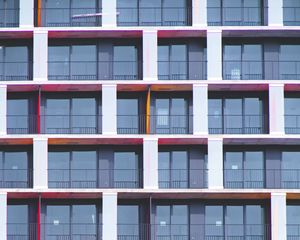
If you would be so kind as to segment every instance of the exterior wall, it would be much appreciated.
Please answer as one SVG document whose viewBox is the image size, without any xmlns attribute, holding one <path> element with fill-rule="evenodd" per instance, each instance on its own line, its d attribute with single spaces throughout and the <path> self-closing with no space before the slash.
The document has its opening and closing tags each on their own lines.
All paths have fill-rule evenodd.
<svg viewBox="0 0 300 240">
<path fill-rule="evenodd" d="M 0 135 L 5 135 L 7 132 L 7 117 L 6 119 L 7 111 L 7 86 L 5 85 L 0 85 Z"/>
<path fill-rule="evenodd" d="M 272 240 L 277 240 L 286 239 L 287 234 L 286 229 L 286 194 L 284 193 L 272 193 L 271 196 L 271 214 L 272 232 Z"/>
<path fill-rule="evenodd" d="M 33 141 L 33 183 L 34 189 L 47 189 L 48 187 L 48 139 L 46 138 L 34 138 Z"/>
<path fill-rule="evenodd" d="M 34 81 L 47 81 L 48 79 L 48 31 L 38 29 L 34 31 L 33 50 L 33 55 L 34 59 L 33 60 L 33 77 Z"/>
<path fill-rule="evenodd" d="M 113 193 L 103 193 L 103 199 L 102 204 L 103 204 L 102 208 L 103 224 L 103 230 L 102 228 L 103 236 L 103 240 L 117 240 L 117 193 L 111 192 Z"/>
<path fill-rule="evenodd" d="M 206 12 L 207 6 L 207 0 L 192 0 L 193 13 L 192 20 L 192 25 L 195 27 L 203 27 L 207 26 L 207 10 Z"/>
<path fill-rule="evenodd" d="M 193 134 L 195 135 L 208 134 L 208 86 L 205 84 L 194 84 L 193 87 Z"/>
<path fill-rule="evenodd" d="M 102 19 L 102 26 L 104 27 L 111 28 L 116 26 L 117 24 L 117 14 L 118 16 L 117 9 L 117 0 L 113 0 L 105 1 L 107 0 L 102 0 L 102 14 L 103 12 Z"/>
<path fill-rule="evenodd" d="M 158 139 L 156 138 L 144 138 L 143 151 L 143 171 L 144 171 L 143 175 L 144 183 L 144 189 L 158 189 Z"/>
<path fill-rule="evenodd" d="M 268 25 L 271 26 L 282 26 L 283 24 L 283 0 L 269 0 L 268 3 Z"/>
<path fill-rule="evenodd" d="M 150 80 L 157 80 L 158 76 L 158 47 L 157 30 L 144 30 L 143 33 L 143 74 L 143 78 L 145 81 Z"/>
<path fill-rule="evenodd" d="M 0 194 L 0 228 L 0 239 L 6 240 L 7 238 L 7 193 L 3 193 L 5 192 L 1 193 Z"/>
<path fill-rule="evenodd" d="M 223 142 L 222 138 L 209 138 L 208 141 L 208 188 L 211 189 L 222 189 L 223 187 Z"/>
<path fill-rule="evenodd" d="M 105 135 L 113 135 L 117 134 L 117 88 L 116 84 L 109 84 L 105 85 L 102 85 L 102 133 Z"/>
<path fill-rule="evenodd" d="M 277 134 L 281 135 L 284 134 L 285 130 L 284 119 L 284 85 L 282 84 L 270 84 L 269 87 L 269 115 L 270 125 L 269 123 L 270 129 L 270 134 Z"/>
<path fill-rule="evenodd" d="M 207 78 L 209 81 L 212 80 L 222 80 L 222 30 L 208 29 L 207 32 L 207 63 L 208 61 L 207 70 Z"/>
<path fill-rule="evenodd" d="M 19 14 L 20 26 L 22 28 L 28 28 L 33 27 L 34 23 L 34 0 L 20 0 L 20 16 Z"/>
</svg>

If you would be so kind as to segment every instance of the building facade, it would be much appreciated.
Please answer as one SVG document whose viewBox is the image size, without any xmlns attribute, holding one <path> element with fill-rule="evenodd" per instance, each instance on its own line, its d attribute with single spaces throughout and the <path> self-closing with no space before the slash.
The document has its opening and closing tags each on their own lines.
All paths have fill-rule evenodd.
<svg viewBox="0 0 300 240">
<path fill-rule="evenodd" d="M 289 240 L 300 239 L 300 10 L 300 2 L 294 0 L 0 0 L 0 240 L 234 240 Z"/>
</svg>

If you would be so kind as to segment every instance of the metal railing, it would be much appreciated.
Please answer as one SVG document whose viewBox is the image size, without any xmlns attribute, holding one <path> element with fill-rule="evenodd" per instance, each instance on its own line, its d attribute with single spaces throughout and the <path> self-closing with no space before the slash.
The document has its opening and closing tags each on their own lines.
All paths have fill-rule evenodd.
<svg viewBox="0 0 300 240">
<path fill-rule="evenodd" d="M 266 172 L 267 186 L 268 188 L 281 189 L 299 189 L 300 187 L 300 169 L 267 169 Z"/>
<path fill-rule="evenodd" d="M 31 169 L 0 169 L 0 188 L 32 188 L 33 178 L 33 170 Z"/>
<path fill-rule="evenodd" d="M 42 18 L 41 23 L 42 26 L 51 27 L 65 27 L 74 26 L 78 27 L 97 26 L 102 26 L 102 9 L 92 8 L 40 8 Z M 40 10 L 36 9 L 36 12 Z"/>
<path fill-rule="evenodd" d="M 194 239 L 199 240 L 201 239 L 210 240 L 271 240 L 271 232 L 270 225 L 266 224 L 222 224 L 222 222 L 215 224 L 169 224 L 165 223 L 159 224 L 118 224 L 118 240 L 187 240 Z"/>
<path fill-rule="evenodd" d="M 138 8 L 124 7 L 118 7 L 117 10 L 118 13 L 117 18 L 117 22 L 118 26 L 187 26 L 192 24 L 192 9 L 189 7 L 142 7 Z"/>
<path fill-rule="evenodd" d="M 146 116 L 144 115 L 117 115 L 117 130 L 118 134 L 145 134 L 146 132 Z"/>
<path fill-rule="evenodd" d="M 300 134 L 300 115 L 285 115 L 285 133 L 288 134 Z"/>
<path fill-rule="evenodd" d="M 298 6 L 293 7 L 283 7 L 283 22 L 285 26 L 300 26 L 300 6 Z"/>
<path fill-rule="evenodd" d="M 287 234 L 287 240 L 296 240 L 300 239 L 300 225 L 298 224 L 287 224 L 286 226 L 287 230 L 286 228 Z"/>
<path fill-rule="evenodd" d="M 139 65 L 138 61 L 48 61 L 48 79 L 51 80 L 137 80 L 142 77 L 139 75 L 138 66 Z"/>
<path fill-rule="evenodd" d="M 158 79 L 161 80 L 203 80 L 207 79 L 207 62 L 205 61 L 158 61 Z"/>
<path fill-rule="evenodd" d="M 208 184 L 208 179 L 207 170 L 205 169 L 158 169 L 159 184 L 159 188 L 179 188 L 177 189 L 184 188 L 207 188 Z"/>
<path fill-rule="evenodd" d="M 41 133 L 52 134 L 97 134 L 101 133 L 102 125 L 102 115 L 41 115 Z"/>
<path fill-rule="evenodd" d="M 84 169 L 48 169 L 48 182 L 49 188 L 138 188 L 142 187 L 142 179 L 143 173 L 141 169 Z"/>
<path fill-rule="evenodd" d="M 192 132 L 193 120 L 193 116 L 189 115 L 151 115 L 150 118 L 150 133 L 153 134 L 191 134 Z"/>
<path fill-rule="evenodd" d="M 17 8 L 8 8 L 4 9 L 0 9 L 0 27 L 18 27 L 19 25 L 19 11 L 21 11 Z"/>
<path fill-rule="evenodd" d="M 265 115 L 208 115 L 209 131 L 210 134 L 262 134 L 266 133 L 265 119 Z"/>
<path fill-rule="evenodd" d="M 7 240 L 38 240 L 38 231 L 37 224 L 35 223 L 7 223 Z"/>
<path fill-rule="evenodd" d="M 37 115 L 33 115 L 29 114 L 31 115 L 7 115 L 7 133 L 10 134 L 30 134 L 37 133 L 38 124 L 38 119 Z"/>
<path fill-rule="evenodd" d="M 224 182 L 225 188 L 242 188 L 240 189 L 247 188 L 264 188 L 265 186 L 265 169 L 224 169 Z"/>
<path fill-rule="evenodd" d="M 34 78 L 32 77 L 33 67 L 32 62 L 26 61 L 17 61 L 15 62 L 0 62 L 0 81 L 16 81 L 27 80 L 31 80 Z"/>
<path fill-rule="evenodd" d="M 242 60 L 244 61 L 236 60 L 223 60 L 223 79 L 228 80 L 265 80 L 263 79 L 271 80 L 300 80 L 300 61 L 270 61 L 268 60 L 264 61 L 260 61 L 256 60 L 250 61 Z"/>
<path fill-rule="evenodd" d="M 59 221 L 55 221 L 52 223 L 47 223 L 41 224 L 41 240 L 78 240 L 76 239 L 83 240 L 98 240 L 102 239 L 102 224 L 92 223 L 60 223 Z"/>
<path fill-rule="evenodd" d="M 227 26 L 258 26 L 263 24 L 262 20 L 263 12 L 263 7 L 207 7 L 208 23 L 209 26 L 222 26 L 220 25 Z"/>
</svg>

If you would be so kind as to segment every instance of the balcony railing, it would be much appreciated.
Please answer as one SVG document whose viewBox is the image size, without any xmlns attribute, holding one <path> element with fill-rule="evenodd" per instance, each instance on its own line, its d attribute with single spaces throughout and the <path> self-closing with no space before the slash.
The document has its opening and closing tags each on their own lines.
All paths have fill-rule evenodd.
<svg viewBox="0 0 300 240">
<path fill-rule="evenodd" d="M 165 223 L 159 224 L 118 224 L 118 240 L 146 240 L 150 239 L 155 240 L 187 240 L 194 239 L 198 240 L 202 239 L 209 240 L 221 240 L 225 239 L 232 240 L 271 240 L 271 230 L 269 224 L 227 224 L 223 225 L 221 220 L 220 223 L 212 224 L 169 224 Z"/>
<path fill-rule="evenodd" d="M 99 169 L 101 170 L 93 169 L 48 169 L 48 178 L 49 188 L 138 188 L 142 187 L 142 179 L 143 173 L 141 169 Z"/>
<path fill-rule="evenodd" d="M 37 133 L 38 123 L 37 125 L 38 120 L 37 119 L 37 115 L 7 115 L 7 133 L 10 134 L 30 134 Z"/>
<path fill-rule="evenodd" d="M 300 225 L 298 224 L 288 224 L 286 225 L 287 231 L 287 240 L 296 240 L 300 239 Z"/>
<path fill-rule="evenodd" d="M 158 170 L 159 184 L 159 188 L 179 188 L 177 189 L 184 188 L 205 188 L 208 186 L 207 181 L 208 178 L 206 169 L 160 169 Z"/>
<path fill-rule="evenodd" d="M 158 79 L 163 80 L 203 80 L 207 79 L 207 62 L 205 61 L 158 61 Z"/>
<path fill-rule="evenodd" d="M 41 115 L 41 133 L 52 134 L 97 134 L 101 133 L 102 125 L 102 116 L 98 115 Z"/>
<path fill-rule="evenodd" d="M 297 6 L 293 7 L 283 7 L 283 22 L 285 26 L 300 26 L 300 6 Z M 295 2 L 296 4 L 296 1 Z"/>
<path fill-rule="evenodd" d="M 90 8 L 43 8 L 39 10 L 37 8 L 36 11 L 41 11 L 42 21 L 42 26 L 51 27 L 59 27 L 74 26 L 78 27 L 97 26 L 101 26 L 102 13 L 102 9 Z"/>
<path fill-rule="evenodd" d="M 12 8 L 8 8 L 6 9 L 0 9 L 0 27 L 18 27 L 19 25 L 19 9 Z"/>
<path fill-rule="evenodd" d="M 300 134 L 300 115 L 285 115 L 285 133 L 288 134 Z"/>
<path fill-rule="evenodd" d="M 191 25 L 192 13 L 191 8 L 183 7 L 142 7 L 138 8 L 124 7 L 117 7 L 118 16 L 117 21 L 118 26 L 184 26 Z"/>
<path fill-rule="evenodd" d="M 49 70 L 48 79 L 51 80 L 137 80 L 141 77 L 138 72 L 138 61 L 49 61 L 48 64 L 48 72 Z"/>
<path fill-rule="evenodd" d="M 223 63 L 223 79 L 228 80 L 265 80 L 263 79 L 272 80 L 300 80 L 300 61 L 253 61 L 225 60 Z"/>
<path fill-rule="evenodd" d="M 224 178 L 225 188 L 241 188 L 239 189 L 248 188 L 264 188 L 265 186 L 265 170 L 263 169 L 224 169 Z"/>
<path fill-rule="evenodd" d="M 32 188 L 33 176 L 32 172 L 33 173 L 32 169 L 0 169 L 0 188 Z"/>
<path fill-rule="evenodd" d="M 146 132 L 146 116 L 144 115 L 118 115 L 117 118 L 117 130 L 118 134 L 145 134 Z"/>
<path fill-rule="evenodd" d="M 192 132 L 192 125 L 193 127 L 192 121 L 193 117 L 190 115 L 151 115 L 150 118 L 150 133 L 153 134 L 191 134 Z"/>
<path fill-rule="evenodd" d="M 8 223 L 7 226 L 7 240 L 38 240 L 38 236 L 37 225 L 36 223 Z"/>
<path fill-rule="evenodd" d="M 266 128 L 264 123 L 265 119 L 264 115 L 208 115 L 209 131 L 210 134 L 262 134 L 266 133 Z"/>
<path fill-rule="evenodd" d="M 18 61 L 14 62 L 0 62 L 0 81 L 17 81 L 28 80 L 32 80 L 32 74 L 33 70 L 32 63 L 27 61 L 26 62 L 22 61 Z"/>
<path fill-rule="evenodd" d="M 208 23 L 209 26 L 222 26 L 220 25 L 227 26 L 258 26 L 263 24 L 262 21 L 262 12 L 263 8 L 259 7 L 207 7 Z"/>
<path fill-rule="evenodd" d="M 76 239 L 83 240 L 98 240 L 102 239 L 102 224 L 90 223 L 63 223 L 54 220 L 53 223 L 47 223 L 41 224 L 41 240 L 78 240 Z"/>
<path fill-rule="evenodd" d="M 273 184 L 267 184 L 272 186 L 267 186 L 268 188 L 293 189 L 299 189 L 300 187 L 300 169 L 295 168 L 293 169 L 268 169 L 266 172 L 267 176 L 266 177 L 267 180 Z"/>
</svg>

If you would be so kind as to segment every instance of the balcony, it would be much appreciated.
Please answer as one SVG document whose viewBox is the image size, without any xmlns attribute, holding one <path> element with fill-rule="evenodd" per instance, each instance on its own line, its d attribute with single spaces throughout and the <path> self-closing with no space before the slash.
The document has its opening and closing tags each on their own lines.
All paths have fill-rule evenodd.
<svg viewBox="0 0 300 240">
<path fill-rule="evenodd" d="M 265 134 L 266 132 L 266 128 L 264 123 L 266 118 L 264 115 L 208 115 L 209 131 L 210 134 Z"/>
<path fill-rule="evenodd" d="M 10 134 L 32 134 L 37 133 L 38 129 L 38 119 L 37 115 L 7 115 L 7 133 Z"/>
<path fill-rule="evenodd" d="M 288 134 L 300 134 L 300 115 L 285 115 L 285 133 Z"/>
<path fill-rule="evenodd" d="M 148 118 L 144 115 L 118 115 L 117 118 L 117 133 L 120 134 L 145 134 L 146 132 L 146 118 Z"/>
<path fill-rule="evenodd" d="M 259 7 L 236 7 L 232 6 L 234 7 L 207 7 L 208 23 L 209 26 L 258 26 L 263 25 L 262 18 L 262 14 L 263 8 Z"/>
<path fill-rule="evenodd" d="M 117 7 L 117 12 L 119 13 L 117 19 L 117 25 L 120 26 L 187 26 L 191 25 L 192 16 L 192 9 L 187 7 L 142 7 L 138 8 L 128 7 Z"/>
<path fill-rule="evenodd" d="M 191 134 L 192 132 L 192 116 L 184 115 L 151 115 L 150 118 L 150 133 L 153 134 Z"/>
<path fill-rule="evenodd" d="M 13 62 L 0 62 L 0 81 L 14 81 L 31 80 L 33 79 L 32 74 L 33 69 L 32 62 L 24 61 L 17 61 Z"/>
<path fill-rule="evenodd" d="M 49 72 L 48 79 L 51 80 L 135 80 L 142 79 L 138 72 L 138 61 L 52 61 L 48 63 L 48 68 Z"/>
<path fill-rule="evenodd" d="M 288 224 L 286 225 L 287 231 L 287 240 L 295 240 L 300 239 L 300 225 L 298 224 Z"/>
<path fill-rule="evenodd" d="M 225 188 L 238 189 L 247 189 L 252 188 L 254 189 L 265 188 L 265 170 L 263 169 L 224 169 L 224 182 Z"/>
<path fill-rule="evenodd" d="M 7 240 L 38 240 L 38 228 L 36 223 L 8 223 L 7 226 Z"/>
<path fill-rule="evenodd" d="M 298 6 L 284 6 L 283 9 L 283 24 L 286 26 L 300 26 L 300 5 L 298 1 L 291 1 L 295 4 L 298 4 Z"/>
<path fill-rule="evenodd" d="M 49 169 L 48 172 L 49 177 L 48 178 L 49 188 L 138 188 L 142 187 L 142 183 L 143 169 L 99 169 L 101 170 L 93 169 Z"/>
<path fill-rule="evenodd" d="M 41 115 L 41 133 L 50 134 L 100 134 L 102 130 L 102 115 Z"/>
<path fill-rule="evenodd" d="M 102 239 L 102 224 L 92 223 L 61 223 L 58 221 L 54 221 L 54 223 L 50 223 L 42 224 L 41 226 L 42 234 L 41 239 L 44 240 L 73 240 L 77 239 L 84 240 L 98 240 Z"/>
<path fill-rule="evenodd" d="M 17 167 L 15 167 L 11 169 L 0 169 L 0 188 L 32 188 L 33 178 L 33 170 L 31 169 L 13 169 Z"/>
<path fill-rule="evenodd" d="M 263 80 L 265 79 L 270 80 L 300 80 L 300 61 L 243 61 L 235 60 L 229 61 L 225 60 L 227 61 L 223 61 L 223 80 Z"/>
<path fill-rule="evenodd" d="M 203 80 L 207 79 L 207 62 L 205 61 L 158 61 L 158 79 L 161 80 Z"/>
<path fill-rule="evenodd" d="M 208 180 L 207 171 L 206 169 L 189 169 L 191 170 L 183 169 L 159 169 L 158 171 L 159 183 L 159 188 L 173 188 L 177 189 L 188 188 L 207 188 L 208 184 Z"/>
<path fill-rule="evenodd" d="M 19 8 L 7 8 L 5 9 L 0 9 L 0 17 L 1 15 L 0 22 L 0 27 L 5 27 L 3 28 L 10 27 L 19 27 Z"/>
<path fill-rule="evenodd" d="M 102 10 L 93 8 L 43 8 L 39 9 L 36 9 L 36 12 L 41 11 L 41 26 L 46 27 L 79 27 L 98 26 L 102 26 Z"/>
</svg>

